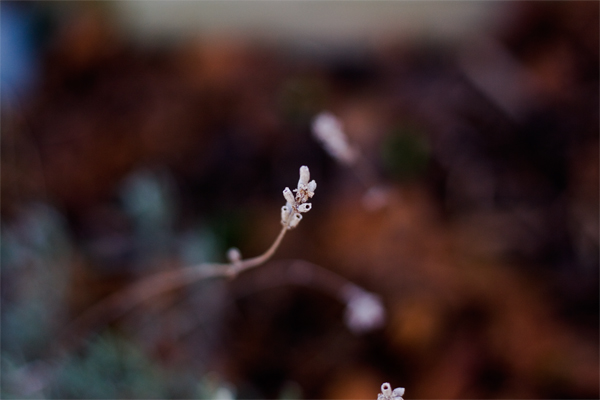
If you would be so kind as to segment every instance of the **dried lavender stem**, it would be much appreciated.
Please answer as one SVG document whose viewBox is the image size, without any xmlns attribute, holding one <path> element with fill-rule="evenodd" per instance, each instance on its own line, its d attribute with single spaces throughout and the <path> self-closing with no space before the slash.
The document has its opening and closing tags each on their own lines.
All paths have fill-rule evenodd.
<svg viewBox="0 0 600 400">
<path fill-rule="evenodd" d="M 156 296 L 187 285 L 192 284 L 203 279 L 218 277 L 233 277 L 244 271 L 260 265 L 267 261 L 273 255 L 280 244 L 288 229 L 284 226 L 271 246 L 262 255 L 233 263 L 224 264 L 212 263 L 206 263 L 180 269 L 161 272 L 143 279 L 122 290 L 111 295 L 90 308 L 67 328 L 62 345 L 58 348 L 71 347 L 76 340 L 81 337 L 85 331 L 97 326 L 105 324 L 112 320 L 121 316 L 142 303 Z"/>
</svg>

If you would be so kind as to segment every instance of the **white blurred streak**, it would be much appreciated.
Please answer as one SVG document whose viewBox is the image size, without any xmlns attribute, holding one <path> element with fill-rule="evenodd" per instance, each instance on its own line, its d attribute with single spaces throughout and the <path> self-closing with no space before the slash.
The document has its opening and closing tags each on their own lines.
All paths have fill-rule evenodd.
<svg viewBox="0 0 600 400">
<path fill-rule="evenodd" d="M 351 331 L 357 335 L 378 329 L 384 326 L 386 322 L 386 311 L 381 299 L 378 295 L 366 291 L 354 285 L 347 285 L 343 290 L 342 295 L 346 301 L 345 320 L 346 324 Z"/>
<path fill-rule="evenodd" d="M 537 78 L 529 71 L 515 58 L 509 52 L 502 44 L 488 37 L 482 37 L 475 40 L 470 41 L 468 46 L 460 53 L 458 61 L 461 68 L 472 83 L 476 86 L 509 115 L 517 120 L 529 108 L 534 96 L 532 84 Z"/>
</svg>

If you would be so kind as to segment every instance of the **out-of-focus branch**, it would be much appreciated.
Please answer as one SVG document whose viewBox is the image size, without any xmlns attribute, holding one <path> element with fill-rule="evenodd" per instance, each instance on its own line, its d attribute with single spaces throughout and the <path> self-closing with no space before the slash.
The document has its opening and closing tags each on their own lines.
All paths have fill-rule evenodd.
<svg viewBox="0 0 600 400">
<path fill-rule="evenodd" d="M 242 272 L 262 264 L 268 260 L 273 255 L 280 244 L 288 229 L 285 225 L 271 246 L 261 255 L 244 260 L 234 261 L 225 264 L 213 263 L 206 263 L 179 269 L 160 272 L 145 278 L 109 296 L 90 308 L 67 327 L 60 339 L 58 345 L 54 350 L 58 350 L 62 352 L 69 351 L 76 347 L 86 332 L 103 325 L 119 317 L 143 303 L 157 296 L 194 283 L 204 279 L 220 277 L 233 277 Z"/>
</svg>

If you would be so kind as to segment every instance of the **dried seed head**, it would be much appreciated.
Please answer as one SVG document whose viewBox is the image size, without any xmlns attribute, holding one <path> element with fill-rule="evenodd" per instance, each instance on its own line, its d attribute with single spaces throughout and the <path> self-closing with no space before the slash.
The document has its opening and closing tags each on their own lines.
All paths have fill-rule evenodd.
<svg viewBox="0 0 600 400">
<path fill-rule="evenodd" d="M 310 181 L 310 172 L 308 166 L 302 166 L 299 171 L 300 175 L 297 188 L 294 189 L 295 195 L 292 192 L 287 186 L 283 192 L 283 195 L 287 203 L 281 210 L 281 222 L 287 229 L 291 229 L 297 226 L 302 218 L 301 214 L 311 210 L 312 205 L 306 201 L 313 196 L 317 185 L 314 180 Z"/>
</svg>

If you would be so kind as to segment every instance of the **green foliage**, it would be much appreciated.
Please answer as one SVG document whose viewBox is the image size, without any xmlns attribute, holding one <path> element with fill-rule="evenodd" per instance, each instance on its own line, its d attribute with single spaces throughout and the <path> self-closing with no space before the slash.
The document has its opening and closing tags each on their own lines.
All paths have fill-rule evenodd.
<svg viewBox="0 0 600 400">
<path fill-rule="evenodd" d="M 207 262 L 213 262 L 222 256 L 223 250 L 219 239 L 211 230 L 196 226 L 179 235 L 177 240 L 179 257 L 184 265 L 195 265 Z"/>
<path fill-rule="evenodd" d="M 118 336 L 110 334 L 98 338 L 89 344 L 85 355 L 79 355 L 72 357 L 61 371 L 50 390 L 51 397 L 60 398 L 116 399 L 121 398 L 164 398 L 167 394 L 167 387 L 160 370 L 152 361 L 147 358 L 141 350 Z"/>
<path fill-rule="evenodd" d="M 141 170 L 133 173 L 126 178 L 121 188 L 121 197 L 125 211 L 134 221 L 137 227 L 141 230 L 156 230 L 168 228 L 172 225 L 174 217 L 174 191 L 172 186 L 171 177 L 166 171 L 153 172 Z"/>
<path fill-rule="evenodd" d="M 54 209 L 46 205 L 39 203 L 24 207 L 21 213 L 9 223 L 2 222 L 2 238 L 0 245 L 2 279 L 3 283 L 2 300 L 2 348 L 3 356 L 11 358 L 15 363 L 22 363 L 37 357 L 47 344 L 47 340 L 60 328 L 61 319 L 64 314 L 64 303 L 70 273 L 69 268 L 71 247 L 63 219 Z"/>
<path fill-rule="evenodd" d="M 165 170 L 152 171 L 148 170 L 137 170 L 125 178 L 120 188 L 120 197 L 124 212 L 130 219 L 134 228 L 136 242 L 140 248 L 140 252 L 145 255 L 140 262 L 145 263 L 157 256 L 163 255 L 170 250 L 174 224 L 177 214 L 175 190 L 171 175 Z"/>
</svg>

